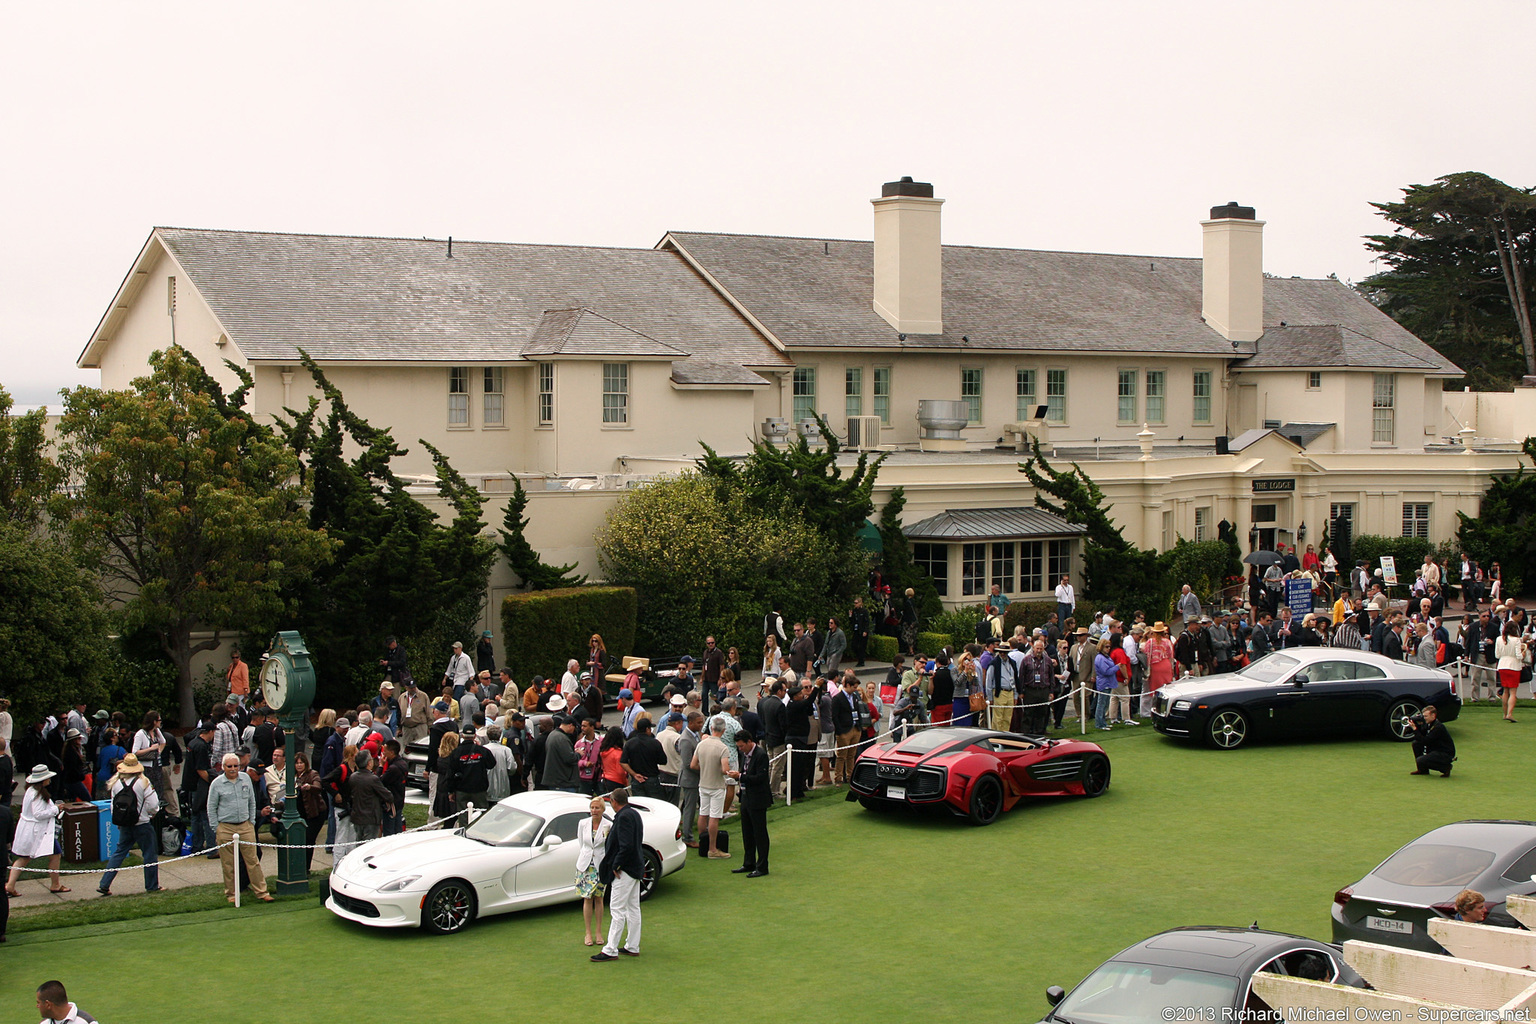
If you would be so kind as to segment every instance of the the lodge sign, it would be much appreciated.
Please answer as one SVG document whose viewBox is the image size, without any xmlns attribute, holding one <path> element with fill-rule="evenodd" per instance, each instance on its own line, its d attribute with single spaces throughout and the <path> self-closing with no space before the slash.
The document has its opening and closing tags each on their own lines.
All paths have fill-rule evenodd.
<svg viewBox="0 0 1536 1024">
<path fill-rule="evenodd" d="M 1295 478 L 1270 478 L 1268 479 L 1252 479 L 1251 484 L 1253 493 L 1295 492 L 1296 486 Z"/>
</svg>

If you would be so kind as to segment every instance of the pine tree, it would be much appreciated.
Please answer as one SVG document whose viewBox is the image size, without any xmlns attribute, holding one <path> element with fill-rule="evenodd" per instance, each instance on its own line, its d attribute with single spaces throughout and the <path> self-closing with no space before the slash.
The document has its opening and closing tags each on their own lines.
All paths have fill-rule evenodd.
<svg viewBox="0 0 1536 1024">
<path fill-rule="evenodd" d="M 526 590 L 541 590 L 580 586 L 588 582 L 585 575 L 571 575 L 576 565 L 552 566 L 544 563 L 525 537 L 528 519 L 523 515 L 529 498 L 518 477 L 513 475 L 514 491 L 506 506 L 499 548 Z"/>
</svg>

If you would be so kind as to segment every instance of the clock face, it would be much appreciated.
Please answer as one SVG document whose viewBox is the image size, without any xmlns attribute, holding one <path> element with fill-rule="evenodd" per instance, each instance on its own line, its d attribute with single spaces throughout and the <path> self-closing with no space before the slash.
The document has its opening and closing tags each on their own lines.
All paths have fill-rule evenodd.
<svg viewBox="0 0 1536 1024">
<path fill-rule="evenodd" d="M 262 667 L 261 676 L 262 693 L 268 705 L 276 710 L 283 710 L 288 696 L 288 679 L 284 659 L 275 656 L 268 659 Z"/>
</svg>

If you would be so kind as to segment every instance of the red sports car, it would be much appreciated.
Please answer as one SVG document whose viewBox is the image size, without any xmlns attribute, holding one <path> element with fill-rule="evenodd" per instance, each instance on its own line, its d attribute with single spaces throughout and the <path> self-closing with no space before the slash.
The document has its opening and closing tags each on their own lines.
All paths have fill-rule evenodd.
<svg viewBox="0 0 1536 1024">
<path fill-rule="evenodd" d="M 1097 797 L 1110 786 L 1111 761 L 1099 745 L 1081 740 L 1039 738 L 975 728 L 935 727 L 911 735 L 896 744 L 873 744 L 856 759 L 851 788 L 863 806 L 870 809 L 886 806 L 943 806 L 979 825 L 987 825 L 1024 798 L 1075 795 Z"/>
</svg>

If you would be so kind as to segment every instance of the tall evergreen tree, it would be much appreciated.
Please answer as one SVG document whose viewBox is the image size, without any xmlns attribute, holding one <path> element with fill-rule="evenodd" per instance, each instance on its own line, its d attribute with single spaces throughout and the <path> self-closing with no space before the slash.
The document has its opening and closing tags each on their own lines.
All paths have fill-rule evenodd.
<svg viewBox="0 0 1536 1024">
<path fill-rule="evenodd" d="M 514 473 L 514 491 L 506 506 L 501 532 L 502 542 L 499 547 L 526 590 L 541 590 L 580 586 L 587 582 L 587 576 L 573 574 L 576 565 L 552 566 L 542 561 L 525 537 L 528 520 L 524 515 L 529 497 Z"/>
<path fill-rule="evenodd" d="M 312 398 L 306 410 L 279 421 L 284 438 L 304 462 L 304 473 L 313 491 L 310 526 L 324 529 L 341 543 L 336 560 L 293 591 L 297 609 L 290 622 L 302 631 L 315 657 L 322 699 L 346 704 L 368 694 L 381 677 L 377 666 L 385 636 L 395 635 L 406 648 L 413 675 L 426 684 L 440 676 L 454 640 L 469 642 L 478 619 L 497 549 L 482 535 L 482 498 L 432 445 L 420 441 L 433 458 L 439 493 L 453 514 L 446 523 L 408 492 L 406 483 L 391 468 L 392 459 L 405 454 L 386 429 L 374 427 L 347 407 L 345 399 L 306 352 L 300 355 L 325 400 Z M 361 449 L 349 460 L 343 450 L 348 442 Z"/>
</svg>

